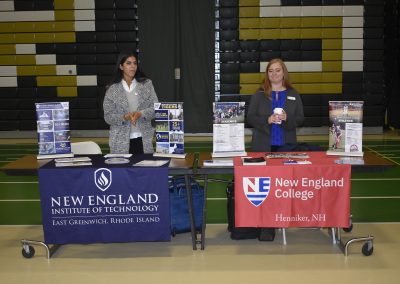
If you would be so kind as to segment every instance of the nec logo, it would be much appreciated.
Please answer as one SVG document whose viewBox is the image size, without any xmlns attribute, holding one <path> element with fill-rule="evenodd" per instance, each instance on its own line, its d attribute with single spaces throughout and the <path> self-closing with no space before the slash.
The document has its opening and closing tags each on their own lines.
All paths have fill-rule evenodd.
<svg viewBox="0 0 400 284">
<path fill-rule="evenodd" d="M 94 173 L 94 181 L 96 186 L 102 191 L 103 191 L 107 190 L 110 186 L 112 182 L 112 173 L 109 169 L 103 168 L 99 168 L 101 169 L 97 169 Z"/>
<path fill-rule="evenodd" d="M 249 201 L 255 206 L 257 207 L 262 204 L 267 197 L 269 193 L 270 189 L 270 184 L 271 178 L 269 177 L 243 177 L 243 189 L 244 193 Z"/>
</svg>

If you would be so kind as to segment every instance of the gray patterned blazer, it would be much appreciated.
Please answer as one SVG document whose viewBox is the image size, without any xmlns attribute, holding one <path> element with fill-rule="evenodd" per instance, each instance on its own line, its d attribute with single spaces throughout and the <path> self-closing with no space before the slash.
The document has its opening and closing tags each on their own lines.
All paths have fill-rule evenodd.
<svg viewBox="0 0 400 284">
<path fill-rule="evenodd" d="M 112 85 L 107 89 L 103 104 L 105 122 L 110 125 L 109 139 L 110 153 L 129 153 L 130 135 L 130 121 L 124 121 L 123 116 L 129 112 L 128 101 L 121 81 Z M 154 129 L 151 124 L 151 120 L 155 117 L 154 108 L 154 103 L 159 102 L 151 80 L 148 79 L 143 82 L 138 82 L 136 89 L 136 92 L 139 94 L 138 99 L 138 109 L 142 114 L 136 124 L 142 134 L 144 153 L 153 153 L 153 143 Z"/>
</svg>

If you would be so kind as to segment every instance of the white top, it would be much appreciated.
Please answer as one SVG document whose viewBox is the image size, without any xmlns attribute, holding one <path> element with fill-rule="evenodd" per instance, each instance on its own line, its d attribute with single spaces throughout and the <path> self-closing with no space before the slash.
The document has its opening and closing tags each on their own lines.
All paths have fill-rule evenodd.
<svg viewBox="0 0 400 284">
<path fill-rule="evenodd" d="M 125 90 L 128 101 L 129 109 L 130 112 L 134 112 L 137 111 L 138 105 L 138 94 L 136 91 L 137 83 L 136 79 L 133 80 L 130 86 L 128 86 L 127 82 L 123 79 L 122 78 L 122 83 L 124 90 Z M 142 134 L 139 129 L 136 125 L 131 124 L 130 139 L 139 138 L 137 137 L 142 137 Z"/>
</svg>

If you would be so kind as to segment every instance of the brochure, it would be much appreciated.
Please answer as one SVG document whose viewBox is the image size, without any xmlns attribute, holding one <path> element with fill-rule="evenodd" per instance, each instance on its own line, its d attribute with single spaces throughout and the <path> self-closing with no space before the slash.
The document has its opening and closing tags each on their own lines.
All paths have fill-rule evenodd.
<svg viewBox="0 0 400 284">
<path fill-rule="evenodd" d="M 130 160 L 126 158 L 116 157 L 112 158 L 110 158 L 105 160 L 105 163 L 108 164 L 125 164 L 130 162 Z"/>
<path fill-rule="evenodd" d="M 186 153 L 180 154 L 174 154 L 170 153 L 172 154 L 160 153 L 153 153 L 153 157 L 160 157 L 175 158 L 184 159 L 186 157 Z"/>
<path fill-rule="evenodd" d="M 304 165 L 312 164 L 312 162 L 307 160 L 287 160 L 283 161 L 283 164 L 286 165 L 291 165 L 295 164 Z"/>
<path fill-rule="evenodd" d="M 60 163 L 55 163 L 55 166 L 58 167 L 67 167 L 84 166 L 92 166 L 92 162 L 64 162 Z"/>
<path fill-rule="evenodd" d="M 55 162 L 58 163 L 68 163 L 85 162 L 91 162 L 91 158 L 89 157 L 76 157 L 72 158 L 61 158 L 55 159 Z"/>
<path fill-rule="evenodd" d="M 362 157 L 350 156 L 348 157 L 342 157 L 336 160 L 335 161 L 336 164 L 342 164 L 359 165 L 363 165 L 364 163 L 364 159 Z"/>
<path fill-rule="evenodd" d="M 113 158 L 117 157 L 122 158 L 129 158 L 133 155 L 131 154 L 107 154 L 103 157 L 106 158 Z"/>
<path fill-rule="evenodd" d="M 170 161 L 168 160 L 143 160 L 137 163 L 133 164 L 133 166 L 148 167 L 159 167 L 164 165 L 168 163 Z"/>
<path fill-rule="evenodd" d="M 203 166 L 206 167 L 233 167 L 233 160 L 231 159 L 215 159 L 211 160 L 204 160 L 203 162 Z"/>
<path fill-rule="evenodd" d="M 265 156 L 269 159 L 305 159 L 309 158 L 309 155 L 306 153 L 270 153 Z"/>
<path fill-rule="evenodd" d="M 66 154 L 49 154 L 41 155 L 37 155 L 37 160 L 50 159 L 61 158 L 74 157 L 74 154 L 73 153 L 70 153 Z"/>
</svg>

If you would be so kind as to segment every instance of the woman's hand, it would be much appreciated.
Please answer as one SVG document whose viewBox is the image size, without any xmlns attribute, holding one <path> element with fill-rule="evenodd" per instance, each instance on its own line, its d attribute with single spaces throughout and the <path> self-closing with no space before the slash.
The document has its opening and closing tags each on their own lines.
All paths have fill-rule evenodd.
<svg viewBox="0 0 400 284">
<path fill-rule="evenodd" d="M 268 117 L 268 124 L 279 124 L 280 122 L 280 120 L 277 114 L 272 114 L 272 115 Z"/>
<path fill-rule="evenodd" d="M 130 120 L 133 125 L 136 125 L 137 120 L 142 116 L 141 112 L 137 111 L 132 113 L 131 112 L 124 115 L 123 118 L 126 121 Z"/>
<path fill-rule="evenodd" d="M 137 120 L 142 116 L 141 112 L 137 111 L 132 113 L 131 114 L 131 123 L 134 125 L 136 125 Z"/>
<path fill-rule="evenodd" d="M 282 121 L 286 121 L 287 117 L 287 115 L 285 111 L 284 110 L 282 114 L 272 114 L 272 115 L 268 117 L 268 124 L 281 124 Z"/>
<path fill-rule="evenodd" d="M 132 113 L 128 112 L 130 113 L 128 113 L 123 116 L 123 120 L 126 121 L 131 120 L 131 117 Z"/>
<path fill-rule="evenodd" d="M 286 121 L 287 117 L 287 115 L 285 111 L 283 110 L 282 114 L 279 115 L 280 119 L 280 120 L 285 121 Z"/>
</svg>

